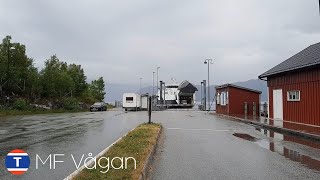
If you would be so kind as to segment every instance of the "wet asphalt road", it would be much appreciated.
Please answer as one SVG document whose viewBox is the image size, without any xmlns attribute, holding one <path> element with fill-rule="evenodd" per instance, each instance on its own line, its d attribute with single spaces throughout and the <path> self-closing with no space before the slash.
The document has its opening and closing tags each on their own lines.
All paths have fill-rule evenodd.
<svg viewBox="0 0 320 180">
<path fill-rule="evenodd" d="M 94 156 L 130 130 L 147 119 L 146 112 L 132 113 L 125 113 L 121 111 L 109 111 L 105 112 L 94 112 L 63 114 L 40 115 L 19 117 L 1 118 L 0 121 L 0 179 L 44 179 L 48 180 L 55 179 L 62 179 L 71 173 L 76 169 L 72 159 L 71 154 L 76 158 L 77 164 L 80 160 L 83 153 L 87 157 L 88 153 L 92 153 Z M 11 175 L 4 167 L 4 156 L 10 151 L 17 148 L 21 148 L 29 154 L 31 160 L 31 164 L 28 171 L 20 177 Z M 63 163 L 57 163 L 56 169 L 49 169 L 48 163 L 44 166 L 38 166 L 39 169 L 36 169 L 36 153 L 44 160 L 51 154 L 64 154 L 65 156 L 56 159 L 66 161 Z"/>
<path fill-rule="evenodd" d="M 157 180 L 170 179 L 182 179 L 186 180 L 203 179 L 254 179 L 286 179 L 290 180 L 295 179 L 299 180 L 304 179 L 320 179 L 320 150 L 299 144 L 283 141 L 280 134 L 276 135 L 280 138 L 269 138 L 252 126 L 232 121 L 220 119 L 212 115 L 201 112 L 183 111 L 184 112 L 167 111 L 154 117 L 165 126 L 162 140 L 155 159 L 155 163 L 153 167 L 153 179 Z M 233 133 L 242 133 L 250 136 L 255 137 L 255 141 L 250 141 L 234 136 Z"/>
<path fill-rule="evenodd" d="M 153 121 L 162 123 L 164 127 L 163 136 L 153 169 L 153 179 L 258 179 L 320 179 L 320 163 L 320 150 L 274 138 L 269 138 L 251 126 L 233 121 L 219 119 L 204 112 L 194 111 L 181 111 L 170 110 L 166 111 L 153 113 Z M 125 113 L 121 111 L 109 111 L 105 112 L 43 115 L 15 117 L 0 120 L 0 179 L 62 179 L 75 170 L 75 166 L 70 155 L 80 159 L 81 155 L 91 153 L 95 155 L 127 132 L 141 123 L 147 121 L 147 112 L 133 112 Z M 21 177 L 14 177 L 4 169 L 4 157 L 11 149 L 21 148 L 27 151 L 31 158 L 31 165 L 28 171 Z M 35 158 L 36 154 L 44 158 L 50 154 L 66 154 L 63 158 L 58 159 L 66 161 L 57 165 L 56 169 L 49 170 L 49 166 L 44 166 L 37 170 L 35 164 Z M 244 133 L 257 138 L 254 142 L 235 137 L 232 133 Z M 297 159 L 293 160 L 284 156 L 288 150 Z M 304 158 L 314 163 L 308 163 Z"/>
</svg>

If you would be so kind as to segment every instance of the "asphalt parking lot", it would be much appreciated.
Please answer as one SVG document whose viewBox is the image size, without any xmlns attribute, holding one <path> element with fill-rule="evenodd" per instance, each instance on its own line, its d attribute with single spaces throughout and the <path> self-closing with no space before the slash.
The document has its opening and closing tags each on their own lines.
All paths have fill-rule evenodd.
<svg viewBox="0 0 320 180">
<path fill-rule="evenodd" d="M 153 112 L 152 117 L 153 122 L 163 123 L 164 128 L 160 144 L 155 158 L 152 175 L 154 179 L 320 179 L 320 150 L 303 145 L 285 141 L 281 139 L 267 137 L 262 130 L 258 131 L 255 127 L 241 123 L 217 118 L 204 112 L 192 110 L 169 110 Z M 146 111 L 125 113 L 120 111 L 95 112 L 26 116 L 3 118 L 0 121 L 0 179 L 11 179 L 16 178 L 4 169 L 4 158 L 9 151 L 20 148 L 28 152 L 31 159 L 31 165 L 29 169 L 21 178 L 26 179 L 63 179 L 76 169 L 70 155 L 80 158 L 84 154 L 91 153 L 95 155 L 111 144 L 120 137 L 139 124 L 148 120 Z M 37 154 L 43 158 L 51 154 L 65 154 L 64 163 L 59 163 L 55 169 L 49 169 L 48 165 L 35 168 L 35 158 Z M 235 133 L 240 133 L 254 138 L 240 138 L 233 135 Z"/>
<path fill-rule="evenodd" d="M 157 112 L 154 116 L 154 121 L 161 122 L 164 126 L 164 130 L 162 140 L 156 156 L 153 168 L 153 179 L 239 179 L 320 179 L 320 150 L 299 144 L 283 141 L 280 134 L 276 136 L 281 138 L 270 138 L 263 134 L 264 131 L 259 131 L 254 127 L 241 123 L 233 121 L 221 119 L 203 112 L 195 111 L 173 111 Z M 234 136 L 235 133 L 243 134 L 254 138 L 250 139 L 244 139 Z"/>
</svg>

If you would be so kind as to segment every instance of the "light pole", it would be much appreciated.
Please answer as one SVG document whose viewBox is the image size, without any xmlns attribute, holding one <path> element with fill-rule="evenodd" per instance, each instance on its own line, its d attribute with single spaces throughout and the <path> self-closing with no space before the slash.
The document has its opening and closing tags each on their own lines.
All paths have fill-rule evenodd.
<svg viewBox="0 0 320 180">
<path fill-rule="evenodd" d="M 152 95 L 154 96 L 154 80 L 155 72 L 153 72 L 153 85 L 152 89 L 153 93 Z"/>
<path fill-rule="evenodd" d="M 144 78 L 140 78 L 140 96 L 141 94 L 141 89 L 142 79 Z"/>
<path fill-rule="evenodd" d="M 208 80 L 207 78 L 208 83 L 207 81 L 208 87 L 208 103 L 209 107 L 208 105 L 208 111 L 210 111 L 210 101 L 211 103 L 210 98 L 210 78 L 209 80 L 210 76 L 209 77 L 210 73 L 210 64 L 213 64 L 213 60 L 211 59 L 207 59 L 204 61 L 205 62 L 203 63 L 208 65 Z"/>
<path fill-rule="evenodd" d="M 156 92 L 157 90 L 156 94 L 158 91 L 158 71 L 160 68 L 161 67 L 157 67 L 157 87 Z"/>
</svg>

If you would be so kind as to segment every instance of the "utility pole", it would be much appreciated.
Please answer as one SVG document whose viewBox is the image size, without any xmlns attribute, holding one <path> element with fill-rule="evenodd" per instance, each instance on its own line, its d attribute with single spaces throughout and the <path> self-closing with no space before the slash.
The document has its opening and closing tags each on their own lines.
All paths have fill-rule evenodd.
<svg viewBox="0 0 320 180">
<path fill-rule="evenodd" d="M 208 111 L 210 111 L 210 101 L 211 103 L 210 96 L 210 78 L 209 80 L 210 76 L 210 64 L 213 64 L 213 60 L 211 59 L 207 59 L 204 61 L 205 62 L 203 63 L 208 65 L 208 77 L 207 82 L 208 80 L 207 84 L 208 82 L 208 103 L 209 107 L 208 105 Z"/>
</svg>

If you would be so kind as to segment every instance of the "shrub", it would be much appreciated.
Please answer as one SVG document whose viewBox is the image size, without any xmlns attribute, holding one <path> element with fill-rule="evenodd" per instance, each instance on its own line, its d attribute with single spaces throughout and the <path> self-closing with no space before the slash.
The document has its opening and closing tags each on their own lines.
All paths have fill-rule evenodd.
<svg viewBox="0 0 320 180">
<path fill-rule="evenodd" d="M 23 110 L 27 109 L 27 102 L 23 99 L 19 99 L 15 101 L 13 105 L 13 108 L 19 110 Z"/>
<path fill-rule="evenodd" d="M 77 99 L 75 98 L 65 98 L 62 103 L 63 108 L 67 110 L 73 110 L 81 108 L 79 107 L 79 103 Z"/>
<path fill-rule="evenodd" d="M 106 107 L 107 105 L 107 109 L 111 109 L 116 107 L 115 106 L 111 104 L 107 103 Z"/>
</svg>

